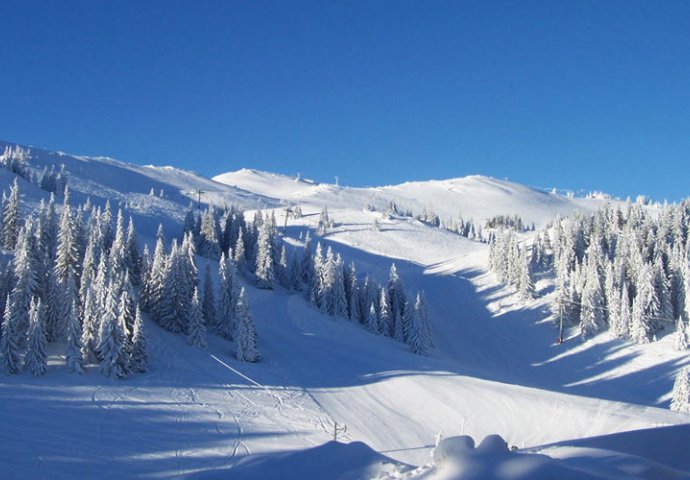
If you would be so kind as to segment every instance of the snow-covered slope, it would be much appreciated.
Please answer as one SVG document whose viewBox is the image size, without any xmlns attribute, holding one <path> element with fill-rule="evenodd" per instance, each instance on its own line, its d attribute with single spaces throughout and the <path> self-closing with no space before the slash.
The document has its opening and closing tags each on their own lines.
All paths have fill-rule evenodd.
<svg viewBox="0 0 690 480">
<path fill-rule="evenodd" d="M 436 347 L 429 358 L 412 355 L 403 344 L 370 334 L 349 322 L 319 315 L 300 295 L 281 290 L 271 292 L 248 287 L 263 360 L 254 366 L 234 361 L 227 341 L 213 337 L 206 352 L 188 347 L 181 336 L 168 333 L 147 321 L 152 353 L 151 372 L 121 381 L 106 379 L 93 369 L 81 376 L 67 374 L 59 348 L 52 351 L 48 375 L 38 378 L 23 375 L 0 378 L 0 408 L 6 425 L 0 431 L 0 463 L 7 478 L 104 478 L 147 477 L 252 478 L 248 472 L 261 472 L 257 478 L 286 478 L 282 470 L 298 459 L 321 458 L 325 464 L 351 454 L 354 469 L 332 469 L 336 472 L 364 471 L 383 460 L 361 445 L 342 452 L 331 446 L 285 456 L 332 441 L 335 422 L 348 428 L 337 440 L 362 441 L 381 454 L 396 460 L 389 467 L 406 476 L 410 465 L 428 464 L 436 435 L 470 435 L 478 440 L 495 432 L 520 449 L 541 446 L 539 452 L 565 452 L 568 440 L 665 425 L 690 423 L 690 416 L 666 410 L 674 372 L 689 359 L 669 348 L 670 337 L 648 346 L 632 346 L 602 335 L 584 344 L 575 338 L 554 346 L 555 331 L 547 320 L 545 299 L 523 306 L 485 270 L 487 246 L 405 217 L 382 218 L 381 213 L 363 208 L 371 203 L 381 210 L 394 200 L 402 209 L 433 209 L 440 215 L 479 219 L 499 214 L 517 214 L 540 225 L 560 214 L 597 208 L 602 201 L 571 199 L 483 177 L 365 189 L 320 185 L 270 173 L 242 170 L 211 180 L 169 167 L 139 167 L 109 159 L 79 157 L 34 150 L 33 167 L 65 163 L 74 195 L 100 202 L 109 197 L 135 215 L 138 228 L 151 237 L 159 221 L 174 235 L 190 200 L 194 189 L 209 191 L 204 200 L 220 205 L 234 203 L 249 208 L 274 208 L 279 227 L 284 225 L 284 203 L 300 203 L 304 216 L 287 220 L 286 243 L 296 246 L 307 229 L 315 229 L 321 207 L 326 204 L 337 224 L 319 239 L 356 263 L 358 271 L 385 283 L 393 259 L 408 290 L 425 290 Z M 25 181 L 21 186 L 25 201 L 35 204 L 45 193 Z M 649 457 L 674 469 L 689 470 L 676 460 L 683 452 L 673 448 L 669 458 Z M 654 441 L 680 443 L 688 434 L 675 431 Z M 1 189 L 15 177 L 0 168 Z M 151 188 L 165 197 L 148 195 Z M 371 229 L 375 219 L 381 228 Z"/>
<path fill-rule="evenodd" d="M 598 209 L 606 200 L 599 198 L 593 199 L 571 198 L 553 193 L 548 193 L 515 183 L 478 175 L 446 180 L 418 182 L 407 182 L 399 185 L 369 188 L 353 188 L 312 182 L 277 174 L 246 169 L 214 176 L 216 182 L 234 186 L 272 198 L 293 203 L 338 208 L 363 208 L 369 204 L 380 210 L 387 208 L 391 202 L 395 202 L 400 210 L 421 214 L 424 210 L 436 212 L 442 220 L 462 218 L 483 221 L 497 215 L 519 215 L 528 225 L 533 222 L 539 227 L 558 216 L 566 216 L 578 211 L 590 211 Z"/>
</svg>

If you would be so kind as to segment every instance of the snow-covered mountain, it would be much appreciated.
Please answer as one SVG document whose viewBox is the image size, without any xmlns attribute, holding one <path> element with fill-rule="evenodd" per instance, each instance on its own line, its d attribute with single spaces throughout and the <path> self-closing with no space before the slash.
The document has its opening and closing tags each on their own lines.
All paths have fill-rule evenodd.
<svg viewBox="0 0 690 480">
<path fill-rule="evenodd" d="M 430 357 L 413 356 L 401 343 L 369 334 L 357 325 L 321 315 L 298 294 L 282 290 L 258 290 L 247 284 L 263 358 L 259 364 L 244 364 L 232 359 L 227 341 L 212 337 L 206 350 L 192 349 L 181 338 L 147 322 L 151 348 L 151 372 L 118 382 L 89 371 L 80 376 L 67 373 L 60 349 L 52 350 L 48 374 L 35 379 L 27 374 L 0 378 L 0 409 L 5 420 L 0 435 L 0 461 L 8 478 L 160 477 L 239 478 L 302 478 L 289 466 L 306 462 L 329 464 L 351 457 L 342 469 L 310 471 L 346 478 L 485 478 L 480 474 L 411 466 L 429 464 L 436 436 L 468 435 L 478 440 L 496 433 L 525 454 L 537 452 L 562 461 L 577 471 L 557 478 L 682 478 L 690 471 L 679 443 L 689 440 L 687 430 L 661 430 L 648 445 L 668 443 L 668 456 L 623 449 L 635 439 L 575 444 L 570 440 L 690 422 L 690 415 L 671 412 L 666 409 L 675 372 L 689 361 L 686 353 L 673 352 L 671 337 L 640 347 L 600 335 L 584 343 L 575 338 L 555 346 L 556 331 L 548 320 L 548 295 L 524 305 L 486 269 L 488 245 L 403 215 L 381 215 L 393 201 L 404 212 L 434 211 L 441 219 L 460 217 L 480 222 L 496 215 L 516 215 L 541 227 L 558 216 L 598 209 L 606 200 L 570 198 L 482 176 L 371 188 L 347 188 L 246 169 L 207 178 L 171 167 L 142 167 L 111 159 L 82 157 L 33 149 L 30 164 L 38 172 L 46 166 L 66 164 L 71 192 L 78 201 L 111 202 L 133 214 L 143 240 L 150 243 L 160 222 L 169 235 L 179 235 L 185 211 L 201 189 L 204 203 L 273 211 L 287 244 L 300 246 L 306 230 L 316 231 L 321 209 L 326 206 L 335 224 L 317 239 L 356 263 L 357 271 L 385 283 L 393 260 L 407 289 L 425 291 L 435 346 Z M 337 439 L 367 443 L 342 453 L 336 446 L 317 447 L 332 439 L 336 423 L 348 427 Z M 48 194 L 21 179 L 23 201 L 32 206 Z M 544 477 L 565 471 L 539 458 Z M 0 189 L 7 188 L 16 176 L 0 168 Z M 298 204 L 303 212 L 299 219 L 285 209 Z M 495 473 L 495 478 L 537 478 L 518 474 L 502 477 Z M 547 279 L 536 287 L 548 293 Z M 214 262 L 199 258 L 201 267 Z"/>
</svg>

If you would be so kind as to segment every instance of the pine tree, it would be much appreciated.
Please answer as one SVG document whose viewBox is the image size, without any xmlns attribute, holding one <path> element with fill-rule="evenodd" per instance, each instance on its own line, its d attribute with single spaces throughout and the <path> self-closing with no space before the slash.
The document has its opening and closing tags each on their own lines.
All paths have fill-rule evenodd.
<svg viewBox="0 0 690 480">
<path fill-rule="evenodd" d="M 57 247 L 56 258 L 54 270 L 57 284 L 62 287 L 66 281 L 70 272 L 76 281 L 78 278 L 78 264 L 79 256 L 76 241 L 75 230 L 68 197 L 66 196 L 65 201 L 60 219 Z"/>
<path fill-rule="evenodd" d="M 206 210 L 202 216 L 199 237 L 198 251 L 201 256 L 212 259 L 219 259 L 221 252 L 218 234 L 218 229 L 213 209 L 211 208 Z"/>
<path fill-rule="evenodd" d="M 20 226 L 20 197 L 18 181 L 15 179 L 11 187 L 8 200 L 4 206 L 3 213 L 2 224 L 3 228 L 2 233 L 2 244 L 5 249 L 14 249 L 17 243 Z"/>
<path fill-rule="evenodd" d="M 598 270 L 598 265 L 595 255 L 590 255 L 587 260 L 585 276 L 585 282 L 582 294 L 581 329 L 582 338 L 586 338 L 596 333 L 602 329 L 604 325 L 603 306 L 603 297 Z"/>
<path fill-rule="evenodd" d="M 333 315 L 339 317 L 348 318 L 348 301 L 345 289 L 344 271 L 342 258 L 339 253 L 335 258 L 332 265 L 333 271 L 332 301 Z"/>
<path fill-rule="evenodd" d="M 391 320 L 388 296 L 386 289 L 382 287 L 380 291 L 379 300 L 378 321 L 379 329 L 382 334 L 386 336 L 393 336 L 393 325 L 391 324 Z"/>
<path fill-rule="evenodd" d="M 238 298 L 238 284 L 236 276 L 234 262 L 221 253 L 221 259 L 219 263 L 219 300 L 216 318 L 216 333 L 228 339 L 232 340 L 236 332 L 237 325 L 236 310 L 236 305 Z"/>
<path fill-rule="evenodd" d="M 423 319 L 420 315 L 423 306 L 420 295 L 418 296 L 415 305 L 406 310 L 406 313 L 409 317 L 409 330 L 407 336 L 407 344 L 409 345 L 412 352 L 418 355 L 427 355 L 430 347 L 427 334 L 426 333 Z"/>
<path fill-rule="evenodd" d="M 202 308 L 202 315 L 205 322 L 211 329 L 215 329 L 217 326 L 216 319 L 217 321 L 217 315 L 215 305 L 215 300 L 214 289 L 209 266 L 206 266 L 204 284 Z"/>
<path fill-rule="evenodd" d="M 239 270 L 244 272 L 247 268 L 247 261 L 245 245 L 243 229 L 240 226 L 238 233 L 237 241 L 235 242 L 234 251 L 234 259 Z"/>
<path fill-rule="evenodd" d="M 625 281 L 621 287 L 621 297 L 619 306 L 620 318 L 617 324 L 616 336 L 624 338 L 629 336 L 632 325 L 632 315 L 628 292 L 628 288 Z"/>
<path fill-rule="evenodd" d="M 239 361 L 256 362 L 260 360 L 260 356 L 258 348 L 256 331 L 249 307 L 245 289 L 242 287 L 240 291 L 236 305 L 236 315 L 238 323 L 238 328 L 236 338 L 236 356 Z"/>
<path fill-rule="evenodd" d="M 206 329 L 204 325 L 204 320 L 199 298 L 198 289 L 195 287 L 192 298 L 191 306 L 189 314 L 189 324 L 187 338 L 187 343 L 192 346 L 198 348 L 206 348 L 206 341 L 205 337 L 206 333 Z"/>
<path fill-rule="evenodd" d="M 125 342 L 126 336 L 118 319 L 118 310 L 117 305 L 116 292 L 110 291 L 107 296 L 106 305 L 102 320 L 103 327 L 100 336 L 100 341 L 98 347 L 98 352 L 101 359 L 100 370 L 106 376 L 116 378 L 123 378 L 126 374 L 126 370 L 128 365 L 128 361 Z"/>
<path fill-rule="evenodd" d="M 12 303 L 8 295 L 2 328 L 2 336 L 0 340 L 0 364 L 5 373 L 10 374 L 17 374 L 20 370 L 19 364 L 20 360 L 20 350 L 18 340 L 18 334 L 15 323 L 15 317 L 12 311 Z"/>
<path fill-rule="evenodd" d="M 142 373 L 147 371 L 149 359 L 148 354 L 148 348 L 144 330 L 143 322 L 140 310 L 137 306 L 136 308 L 132 336 L 131 347 L 131 351 L 129 356 L 127 369 L 133 373 Z"/>
<path fill-rule="evenodd" d="M 141 305 L 142 309 L 151 313 L 153 319 L 159 323 L 163 301 L 163 289 L 166 272 L 166 268 L 167 256 L 165 252 L 165 248 L 163 239 L 160 235 L 157 240 L 149 278 L 148 295 L 147 294 L 148 302 Z M 159 232 L 161 231 L 161 227 L 159 227 Z"/>
<path fill-rule="evenodd" d="M 259 235 L 257 243 L 256 274 L 258 288 L 267 289 L 271 289 L 275 288 L 276 280 L 276 269 L 273 250 L 274 246 L 274 241 L 271 235 L 271 230 L 268 225 L 264 225 L 259 231 Z"/>
<path fill-rule="evenodd" d="M 26 369 L 36 376 L 40 376 L 45 374 L 47 369 L 47 365 L 46 342 L 41 320 L 41 309 L 43 308 L 40 299 L 33 297 L 31 301 L 31 306 L 29 312 L 29 327 L 27 337 L 28 348 L 24 363 Z"/>
<path fill-rule="evenodd" d="M 688 341 L 686 329 L 683 319 L 680 316 L 677 321 L 676 327 L 675 338 L 675 349 L 679 351 L 685 351 L 688 347 Z"/>
<path fill-rule="evenodd" d="M 75 299 L 73 299 L 67 323 L 68 328 L 66 358 L 66 364 L 69 371 L 76 373 L 83 373 L 84 362 L 82 338 L 82 326 L 78 316 L 78 307 Z"/>
<path fill-rule="evenodd" d="M 368 314 L 366 323 L 367 329 L 370 333 L 377 334 L 381 333 L 379 328 L 378 317 L 376 309 L 372 301 L 368 310 Z"/>
<path fill-rule="evenodd" d="M 678 372 L 673 387 L 671 404 L 670 406 L 671 410 L 678 412 L 690 413 L 690 371 L 687 367 Z"/>
<path fill-rule="evenodd" d="M 325 302 L 322 297 L 323 286 L 325 273 L 325 260 L 323 257 L 322 248 L 320 242 L 318 242 L 312 260 L 310 263 L 313 270 L 310 276 L 310 283 L 308 284 L 309 300 L 319 311 L 324 312 L 326 307 Z"/>
<path fill-rule="evenodd" d="M 97 349 L 99 341 L 100 319 L 101 317 L 96 294 L 93 286 L 85 290 L 85 299 L 83 305 L 83 325 L 81 341 L 82 345 L 82 357 L 86 363 L 98 358 Z"/>
<path fill-rule="evenodd" d="M 142 284 L 142 279 L 143 275 L 142 268 L 142 257 L 139 251 L 137 236 L 132 217 L 130 215 L 127 230 L 127 236 L 125 244 L 125 263 L 130 276 L 131 281 L 133 285 L 138 286 Z"/>
<path fill-rule="evenodd" d="M 26 334 L 29 324 L 29 311 L 31 304 L 32 292 L 34 292 L 36 283 L 35 274 L 31 264 L 31 257 L 29 237 L 26 228 L 21 228 L 19 234 L 15 252 L 14 265 L 14 275 L 15 283 L 11 295 L 13 322 L 13 328 L 17 336 L 14 340 L 17 344 L 21 346 L 25 344 Z"/>
</svg>

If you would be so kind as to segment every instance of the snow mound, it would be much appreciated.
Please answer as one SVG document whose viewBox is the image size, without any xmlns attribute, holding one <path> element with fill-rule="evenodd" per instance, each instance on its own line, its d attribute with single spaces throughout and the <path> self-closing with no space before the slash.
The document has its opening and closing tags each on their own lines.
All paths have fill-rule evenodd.
<svg viewBox="0 0 690 480">
<path fill-rule="evenodd" d="M 258 480 L 280 479 L 285 480 L 304 480 L 308 479 L 331 480 L 354 480 L 380 478 L 400 478 L 399 475 L 411 470 L 410 466 L 392 460 L 376 452 L 362 442 L 342 443 L 331 441 L 320 446 L 300 451 L 283 454 L 246 457 L 230 470 L 208 472 L 190 477 L 195 479 Z"/>
</svg>

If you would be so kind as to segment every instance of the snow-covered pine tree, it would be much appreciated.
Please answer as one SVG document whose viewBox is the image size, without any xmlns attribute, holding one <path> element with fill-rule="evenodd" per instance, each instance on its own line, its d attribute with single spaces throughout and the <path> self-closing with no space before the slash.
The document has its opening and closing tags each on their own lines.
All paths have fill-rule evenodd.
<svg viewBox="0 0 690 480">
<path fill-rule="evenodd" d="M 409 319 L 409 330 L 407 334 L 407 344 L 409 345 L 412 352 L 418 355 L 427 355 L 429 351 L 430 347 L 429 335 L 428 335 L 426 326 L 424 324 L 424 318 L 420 316 L 424 307 L 420 296 L 418 295 L 414 306 L 410 305 L 408 309 L 406 309 L 406 315 Z"/>
<path fill-rule="evenodd" d="M 139 307 L 137 306 L 135 310 L 135 314 L 134 321 L 131 344 L 131 349 L 127 365 L 127 370 L 133 373 L 142 373 L 148 370 L 149 357 L 148 356 L 148 347 L 144 329 L 143 321 Z"/>
<path fill-rule="evenodd" d="M 317 234 L 321 236 L 325 235 L 328 229 L 331 225 L 331 222 L 329 218 L 328 211 L 326 206 L 324 206 L 321 211 L 317 228 Z"/>
<path fill-rule="evenodd" d="M 632 313 L 629 298 L 628 287 L 624 280 L 621 286 L 621 295 L 619 305 L 619 315 L 620 317 L 617 323 L 616 336 L 623 338 L 629 337 L 632 324 Z"/>
<path fill-rule="evenodd" d="M 109 262 L 112 275 L 118 277 L 122 275 L 127 271 L 126 254 L 126 240 L 122 210 L 118 209 L 117 218 L 116 216 L 115 236 L 109 252 Z"/>
<path fill-rule="evenodd" d="M 651 323 L 651 319 L 658 317 L 659 311 L 659 304 L 654 287 L 651 266 L 644 262 L 639 268 L 636 287 L 637 294 L 633 302 L 632 315 L 632 322 L 630 332 L 631 338 L 636 344 L 647 343 L 652 339 L 653 331 Z"/>
<path fill-rule="evenodd" d="M 348 318 L 348 301 L 345 289 L 344 270 L 343 261 L 341 255 L 337 253 L 333 265 L 333 280 L 334 280 L 332 292 L 333 315 L 339 317 Z"/>
<path fill-rule="evenodd" d="M 102 320 L 103 327 L 101 331 L 98 352 L 101 358 L 100 369 L 105 376 L 116 378 L 122 378 L 126 375 L 128 363 L 128 359 L 126 349 L 126 336 L 121 324 L 118 320 L 117 296 L 117 292 L 112 290 L 108 292 Z"/>
<path fill-rule="evenodd" d="M 371 333 L 379 335 L 381 332 L 379 327 L 378 316 L 374 303 L 372 302 L 369 307 L 368 312 L 366 323 L 367 330 Z"/>
<path fill-rule="evenodd" d="M 287 250 L 284 244 L 280 247 L 280 254 L 279 259 L 277 265 L 277 275 L 280 285 L 289 290 L 292 287 L 288 264 Z"/>
<path fill-rule="evenodd" d="M 237 241 L 235 242 L 234 251 L 234 259 L 239 270 L 244 272 L 247 268 L 247 260 L 245 244 L 243 229 L 240 226 L 238 233 Z"/>
<path fill-rule="evenodd" d="M 79 262 L 79 256 L 76 241 L 75 228 L 69 203 L 69 194 L 67 194 L 64 200 L 63 209 L 60 218 L 55 265 L 54 267 L 56 280 L 59 287 L 63 288 L 69 274 L 71 273 L 75 280 L 78 280 L 79 270 L 78 266 Z"/>
<path fill-rule="evenodd" d="M 40 298 L 32 297 L 29 313 L 29 326 L 27 336 L 27 352 L 24 361 L 24 368 L 36 376 L 40 376 L 46 374 L 47 366 L 46 341 L 41 320 L 41 311 L 42 307 Z"/>
<path fill-rule="evenodd" d="M 2 244 L 5 249 L 14 249 L 17 243 L 20 227 L 20 195 L 18 182 L 16 177 L 10 189 L 9 199 L 4 204 L 2 223 Z"/>
<path fill-rule="evenodd" d="M 0 339 L 0 363 L 3 371 L 7 374 L 17 374 L 20 370 L 20 362 L 19 333 L 14 322 L 15 317 L 12 312 L 12 303 L 9 294 L 6 303 L 6 307 L 2 324 L 2 336 Z"/>
<path fill-rule="evenodd" d="M 197 250 L 199 254 L 207 258 L 214 259 L 219 259 L 221 252 L 218 234 L 218 229 L 213 208 L 208 208 L 202 216 L 200 232 L 198 239 L 198 246 Z"/>
<path fill-rule="evenodd" d="M 299 263 L 299 278 L 303 286 L 302 289 L 310 292 L 312 285 L 312 279 L 314 272 L 314 267 L 313 262 L 315 257 L 313 257 L 311 249 L 312 239 L 308 230 L 304 242 L 304 246 L 301 259 Z"/>
<path fill-rule="evenodd" d="M 202 310 L 202 315 L 206 325 L 213 330 L 217 327 L 217 318 L 214 288 L 209 266 L 206 264 L 203 293 Z"/>
<path fill-rule="evenodd" d="M 391 337 L 394 333 L 394 325 L 392 324 L 387 290 L 383 287 L 381 287 L 379 295 L 378 323 L 381 334 Z"/>
<path fill-rule="evenodd" d="M 130 216 L 128 221 L 127 234 L 125 245 L 125 263 L 130 276 L 130 280 L 134 286 L 138 286 L 142 284 L 142 279 L 143 275 L 142 268 L 142 257 L 139 251 L 137 236 L 132 217 Z"/>
<path fill-rule="evenodd" d="M 407 301 L 402 280 L 399 277 L 395 263 L 392 263 L 389 271 L 388 296 L 390 303 L 390 307 L 391 321 L 393 325 L 393 335 L 395 338 L 395 325 L 400 324 L 402 327 L 402 317 L 404 314 L 404 307 Z M 402 330 L 398 333 L 402 334 Z"/>
<path fill-rule="evenodd" d="M 184 330 L 181 321 L 179 307 L 180 287 L 178 274 L 180 258 L 176 239 L 173 239 L 170 252 L 165 263 L 166 268 L 163 276 L 163 280 L 161 292 L 159 314 L 157 320 L 160 326 L 169 331 L 174 332 L 179 332 Z"/>
<path fill-rule="evenodd" d="M 206 329 L 204 325 L 204 318 L 199 299 L 198 288 L 195 287 L 193 292 L 189 315 L 187 339 L 187 343 L 192 346 L 198 348 L 206 348 Z"/>
<path fill-rule="evenodd" d="M 690 370 L 686 367 L 678 372 L 674 384 L 670 409 L 677 412 L 690 413 Z"/>
<path fill-rule="evenodd" d="M 82 359 L 87 363 L 97 359 L 97 348 L 99 341 L 99 335 L 101 314 L 94 286 L 86 288 L 82 315 L 83 321 L 81 342 L 82 344 Z"/>
<path fill-rule="evenodd" d="M 310 276 L 310 283 L 308 286 L 307 292 L 309 292 L 309 301 L 320 311 L 325 311 L 325 302 L 322 297 L 323 285 L 324 281 L 326 260 L 324 258 L 322 248 L 320 242 L 318 242 L 311 262 L 312 268 L 312 272 Z"/>
<path fill-rule="evenodd" d="M 430 348 L 434 346 L 434 341 L 427 310 L 426 303 L 426 299 L 423 291 L 418 291 L 416 297 L 415 306 L 415 310 L 421 324 L 421 329 L 424 336 L 423 338 L 426 345 Z"/>
<path fill-rule="evenodd" d="M 519 248 L 519 256 L 517 286 L 518 294 L 521 300 L 526 301 L 532 299 L 534 295 L 534 287 L 530 273 L 530 267 L 529 262 L 525 248 Z"/>
<path fill-rule="evenodd" d="M 69 310 L 69 316 L 67 322 L 67 338 L 66 361 L 66 365 L 69 371 L 76 373 L 83 373 L 84 362 L 82 338 L 83 334 L 82 327 L 78 314 L 78 306 L 74 298 L 71 307 Z"/>
<path fill-rule="evenodd" d="M 256 331 L 250 310 L 245 289 L 242 286 L 236 304 L 236 316 L 238 324 L 236 339 L 236 356 L 239 361 L 256 362 L 260 360 L 260 356 L 258 348 Z"/>
<path fill-rule="evenodd" d="M 344 283 L 348 309 L 347 310 L 349 320 L 356 322 L 360 322 L 361 314 L 359 310 L 360 306 L 359 289 L 357 278 L 356 269 L 354 262 L 351 262 L 348 268 L 344 272 Z"/>
<path fill-rule="evenodd" d="M 167 258 L 163 237 L 158 235 L 152 263 L 151 270 L 149 277 L 149 284 L 147 288 L 148 294 L 146 297 L 149 301 L 141 304 L 142 310 L 150 312 L 153 319 L 158 322 L 160 318 L 163 301 L 163 286 L 166 273 L 166 266 Z M 159 226 L 159 232 L 162 232 L 162 226 Z"/>
<path fill-rule="evenodd" d="M 688 340 L 686 328 L 685 324 L 682 318 L 683 317 L 679 317 L 676 324 L 675 341 L 675 349 L 679 351 L 683 351 L 687 350 L 688 346 Z"/>
<path fill-rule="evenodd" d="M 659 309 L 658 318 L 653 324 L 653 328 L 656 330 L 662 329 L 673 324 L 673 307 L 668 279 L 665 272 L 663 261 L 660 255 L 654 261 L 653 285 L 659 304 Z"/>
<path fill-rule="evenodd" d="M 36 282 L 34 271 L 31 264 L 31 257 L 30 244 L 27 231 L 23 226 L 19 233 L 15 251 L 14 264 L 14 278 L 15 282 L 11 295 L 13 322 L 13 328 L 17 337 L 14 341 L 20 346 L 25 345 L 26 335 L 29 324 L 29 312 L 32 294 L 35 290 Z"/>
<path fill-rule="evenodd" d="M 236 309 L 236 305 L 238 298 L 238 284 L 234 262 L 230 259 L 226 258 L 222 253 L 219 265 L 219 288 L 218 292 L 219 296 L 218 309 L 216 313 L 216 333 L 228 339 L 232 340 L 236 332 L 237 324 Z"/>
<path fill-rule="evenodd" d="M 598 265 L 597 256 L 590 254 L 587 258 L 585 277 L 585 282 L 582 293 L 581 324 L 580 325 L 582 338 L 586 338 L 595 334 L 601 330 L 604 326 L 603 303 L 603 296 L 598 269 Z M 589 249 L 591 253 L 594 249 Z"/>
<path fill-rule="evenodd" d="M 276 269 L 273 250 L 274 246 L 274 240 L 271 234 L 271 227 L 267 224 L 259 228 L 259 235 L 257 243 L 256 272 L 257 287 L 264 289 L 274 289 L 276 284 Z"/>
</svg>

